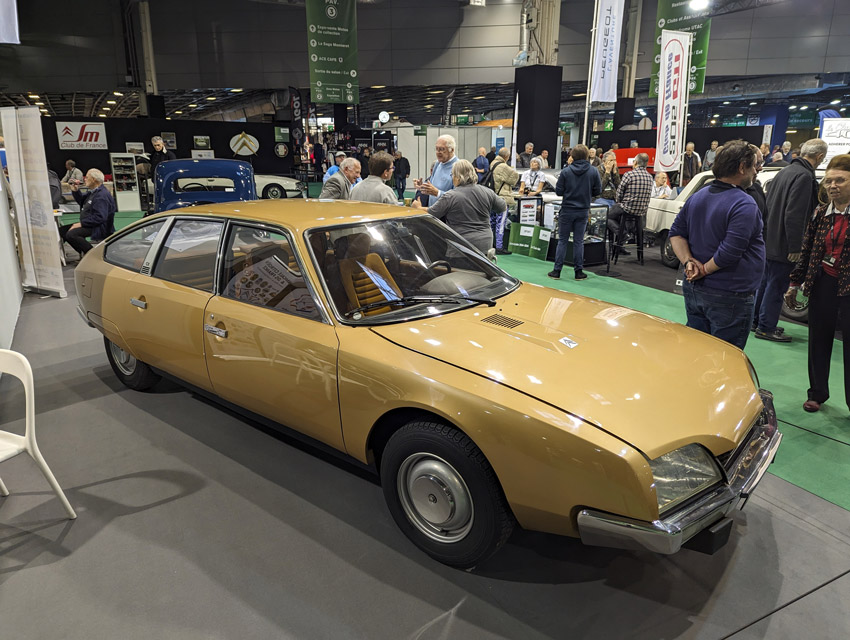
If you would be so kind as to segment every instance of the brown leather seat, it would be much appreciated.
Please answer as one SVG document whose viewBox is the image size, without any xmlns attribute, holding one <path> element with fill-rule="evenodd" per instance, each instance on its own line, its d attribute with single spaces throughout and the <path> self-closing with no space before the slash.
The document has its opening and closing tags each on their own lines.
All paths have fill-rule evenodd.
<svg viewBox="0 0 850 640">
<path fill-rule="evenodd" d="M 402 296 L 401 291 L 378 254 L 371 251 L 371 240 L 368 234 L 361 233 L 348 236 L 347 256 L 339 261 L 340 276 L 349 302 L 349 309 L 354 309 L 377 301 L 394 299 Z M 363 312 L 368 316 L 377 315 L 389 311 L 391 306 L 382 306 Z"/>
</svg>

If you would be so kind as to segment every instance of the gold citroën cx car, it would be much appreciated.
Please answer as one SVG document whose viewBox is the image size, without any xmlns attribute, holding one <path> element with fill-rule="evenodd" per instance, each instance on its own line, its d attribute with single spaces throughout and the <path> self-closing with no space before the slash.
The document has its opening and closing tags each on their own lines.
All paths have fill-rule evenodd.
<svg viewBox="0 0 850 640">
<path fill-rule="evenodd" d="M 513 279 L 432 215 L 390 206 L 346 201 L 252 202 L 189 207 L 142 219 L 89 252 L 75 271 L 78 298 L 83 319 L 104 334 L 107 356 L 117 377 L 131 389 L 148 389 L 164 374 L 340 451 L 377 469 L 393 520 L 414 543 L 437 560 L 458 567 L 473 567 L 505 543 L 514 526 L 580 538 L 586 544 L 674 553 L 684 544 L 710 552 L 727 542 L 732 522 L 727 514 L 749 496 L 771 462 L 781 441 L 770 393 L 759 389 L 755 373 L 743 351 L 707 335 L 636 311 Z"/>
</svg>

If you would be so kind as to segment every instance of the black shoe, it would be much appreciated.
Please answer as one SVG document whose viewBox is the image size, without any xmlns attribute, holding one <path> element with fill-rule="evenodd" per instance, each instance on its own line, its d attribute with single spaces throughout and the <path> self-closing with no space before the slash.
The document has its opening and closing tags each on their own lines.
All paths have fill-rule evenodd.
<svg viewBox="0 0 850 640">
<path fill-rule="evenodd" d="M 777 329 L 773 331 L 767 332 L 756 328 L 755 335 L 756 338 L 777 342 L 787 343 L 792 341 L 791 337 L 786 335 L 781 331 Z"/>
<path fill-rule="evenodd" d="M 587 275 L 580 269 L 579 269 L 575 271 L 575 279 L 578 280 L 582 280 L 587 278 Z"/>
<path fill-rule="evenodd" d="M 509 255 L 513 252 L 500 248 L 496 248 L 496 254 L 499 255 Z"/>
<path fill-rule="evenodd" d="M 618 255 L 631 255 L 631 252 L 627 250 L 623 247 L 617 246 L 615 246 L 615 249 Z"/>
<path fill-rule="evenodd" d="M 560 272 L 556 271 L 553 270 L 547 274 L 549 278 L 556 279 L 560 279 Z"/>
</svg>

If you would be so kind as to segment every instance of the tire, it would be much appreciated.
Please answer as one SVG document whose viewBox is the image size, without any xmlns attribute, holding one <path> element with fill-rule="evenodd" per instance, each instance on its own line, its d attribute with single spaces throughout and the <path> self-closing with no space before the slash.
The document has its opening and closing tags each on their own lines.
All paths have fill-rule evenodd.
<svg viewBox="0 0 850 640">
<path fill-rule="evenodd" d="M 672 243 L 669 234 L 664 234 L 663 241 L 660 245 L 661 261 L 668 268 L 678 269 L 680 265 L 680 262 L 672 248 Z"/>
<path fill-rule="evenodd" d="M 436 560 L 447 565 L 464 569 L 472 568 L 492 555 L 506 542 L 513 530 L 515 521 L 495 473 L 483 453 L 467 436 L 457 429 L 440 423 L 415 421 L 403 426 L 389 440 L 382 454 L 380 472 L 385 499 L 394 520 L 405 535 L 419 548 Z"/>
<path fill-rule="evenodd" d="M 801 290 L 797 295 L 797 303 L 794 308 L 789 307 L 783 299 L 781 314 L 787 318 L 796 321 L 804 323 L 808 323 L 808 307 L 809 301 L 808 297 L 802 295 Z"/>
<path fill-rule="evenodd" d="M 288 197 L 288 195 L 286 191 L 281 185 L 274 183 L 268 185 L 263 189 L 262 198 L 267 199 L 284 199 Z"/>
<path fill-rule="evenodd" d="M 144 391 L 155 385 L 162 378 L 146 364 L 138 360 L 104 336 L 104 341 L 107 357 L 115 375 L 123 384 L 133 390 Z"/>
</svg>

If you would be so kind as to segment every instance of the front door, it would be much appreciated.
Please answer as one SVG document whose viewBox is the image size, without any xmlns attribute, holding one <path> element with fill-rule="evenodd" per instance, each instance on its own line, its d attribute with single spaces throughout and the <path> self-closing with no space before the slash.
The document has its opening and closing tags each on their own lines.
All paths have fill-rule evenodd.
<svg viewBox="0 0 850 640">
<path fill-rule="evenodd" d="M 290 239 L 285 234 L 243 224 L 233 224 L 225 247 L 221 293 L 208 302 L 204 319 L 204 335 L 207 367 L 214 391 L 218 396 L 344 451 L 340 422 L 337 388 L 337 364 L 338 342 L 334 327 L 323 320 L 305 280 Z"/>
</svg>

